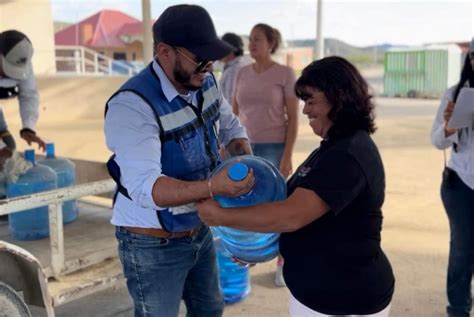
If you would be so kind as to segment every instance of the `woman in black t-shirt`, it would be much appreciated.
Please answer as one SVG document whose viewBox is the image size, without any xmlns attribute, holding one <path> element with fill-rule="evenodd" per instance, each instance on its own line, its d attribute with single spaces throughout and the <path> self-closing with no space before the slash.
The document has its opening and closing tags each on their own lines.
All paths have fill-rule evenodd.
<svg viewBox="0 0 474 317">
<path fill-rule="evenodd" d="M 262 232 L 282 232 L 280 240 L 280 251 L 285 260 L 283 271 L 285 280 L 290 292 L 290 316 L 356 315 L 363 316 L 388 316 L 394 288 L 394 278 L 390 264 L 380 246 L 382 223 L 381 208 L 384 200 L 385 180 L 383 165 L 376 146 L 369 135 L 375 131 L 373 107 L 367 84 L 355 67 L 341 57 L 329 57 L 312 63 L 304 69 L 295 86 L 296 95 L 305 102 L 303 113 L 308 117 L 314 133 L 323 138 L 321 144 L 298 169 L 288 182 L 288 198 L 284 201 L 243 208 L 224 209 L 210 199 L 198 205 L 200 217 L 208 224 Z"/>
</svg>

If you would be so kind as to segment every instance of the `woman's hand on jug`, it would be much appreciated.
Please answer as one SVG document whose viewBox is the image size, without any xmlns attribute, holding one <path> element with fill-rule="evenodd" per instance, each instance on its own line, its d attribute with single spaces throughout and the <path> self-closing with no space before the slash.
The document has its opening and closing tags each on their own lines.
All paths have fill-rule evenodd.
<svg viewBox="0 0 474 317">
<path fill-rule="evenodd" d="M 215 226 L 222 225 L 221 221 L 222 216 L 225 211 L 217 202 L 212 199 L 205 199 L 197 204 L 198 214 L 201 220 L 205 223 L 210 226 Z"/>
<path fill-rule="evenodd" d="M 243 195 L 247 193 L 252 189 L 254 182 L 254 176 L 252 168 L 246 177 L 241 181 L 235 181 L 231 180 L 228 176 L 228 166 L 216 175 L 211 178 L 209 183 L 210 191 L 215 195 L 228 196 L 233 197 L 237 197 Z"/>
<path fill-rule="evenodd" d="M 249 267 L 247 268 L 253 267 L 257 264 L 255 263 L 248 262 L 238 259 L 240 258 L 234 257 L 236 256 L 231 256 L 231 259 L 232 261 L 240 266 L 245 267 Z"/>
</svg>

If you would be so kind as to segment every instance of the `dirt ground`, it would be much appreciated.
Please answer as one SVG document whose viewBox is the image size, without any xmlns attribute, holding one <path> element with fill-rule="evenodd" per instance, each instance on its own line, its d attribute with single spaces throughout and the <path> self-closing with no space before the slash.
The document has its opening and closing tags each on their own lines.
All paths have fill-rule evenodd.
<svg viewBox="0 0 474 317">
<path fill-rule="evenodd" d="M 438 104 L 438 100 L 416 100 L 379 98 L 377 124 L 379 128 L 374 137 L 382 155 L 386 171 L 387 187 L 384 208 L 383 246 L 393 266 L 396 277 L 396 290 L 392 305 L 392 316 L 444 316 L 445 304 L 445 283 L 449 237 L 448 223 L 439 196 L 439 187 L 443 162 L 442 152 L 435 150 L 430 144 L 431 123 Z M 120 77 L 102 78 L 44 78 L 39 81 L 41 96 L 41 117 L 37 131 L 46 140 L 56 142 L 57 155 L 104 161 L 109 155 L 104 143 L 103 128 L 103 113 L 105 101 L 124 79 Z M 287 289 L 274 287 L 274 262 L 252 267 L 252 292 L 244 302 L 226 307 L 225 316 L 287 316 Z M 294 168 L 319 144 L 318 138 L 311 133 L 306 117 L 300 116 L 300 125 L 294 158 Z M 12 101 L 1 104 L 11 129 L 16 137 L 19 149 L 25 149 L 25 143 L 17 136 L 19 128 L 18 106 Z"/>
</svg>

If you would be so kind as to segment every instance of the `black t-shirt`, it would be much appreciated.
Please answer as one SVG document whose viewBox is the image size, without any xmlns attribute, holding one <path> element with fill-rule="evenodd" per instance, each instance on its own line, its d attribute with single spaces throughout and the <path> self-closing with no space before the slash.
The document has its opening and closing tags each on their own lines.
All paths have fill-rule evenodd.
<svg viewBox="0 0 474 317">
<path fill-rule="evenodd" d="M 295 298 L 307 307 L 322 313 L 334 315 L 357 314 L 371 314 L 381 311 L 390 303 L 394 290 L 394 278 L 390 264 L 380 246 L 382 223 L 381 207 L 384 201 L 385 179 L 383 165 L 378 151 L 369 134 L 363 131 L 358 131 L 351 136 L 334 140 L 323 141 L 319 149 L 315 150 L 299 168 L 288 182 L 288 196 L 298 187 L 312 190 L 329 205 L 330 209 L 325 215 L 295 232 L 283 233 L 280 238 L 280 251 L 285 260 L 283 271 L 286 284 Z"/>
</svg>

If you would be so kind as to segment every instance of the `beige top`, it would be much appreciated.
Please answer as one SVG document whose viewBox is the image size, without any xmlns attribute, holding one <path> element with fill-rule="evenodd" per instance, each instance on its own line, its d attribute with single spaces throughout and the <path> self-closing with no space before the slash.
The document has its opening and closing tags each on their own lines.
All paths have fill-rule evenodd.
<svg viewBox="0 0 474 317">
<path fill-rule="evenodd" d="M 285 100 L 288 96 L 294 96 L 294 92 L 295 76 L 293 70 L 289 67 L 275 63 L 273 66 L 261 73 L 256 73 L 251 65 L 243 66 L 237 75 L 235 82 L 234 95 L 238 103 L 240 120 L 246 129 L 251 143 L 285 143 L 286 139 L 287 123 Z"/>
</svg>

